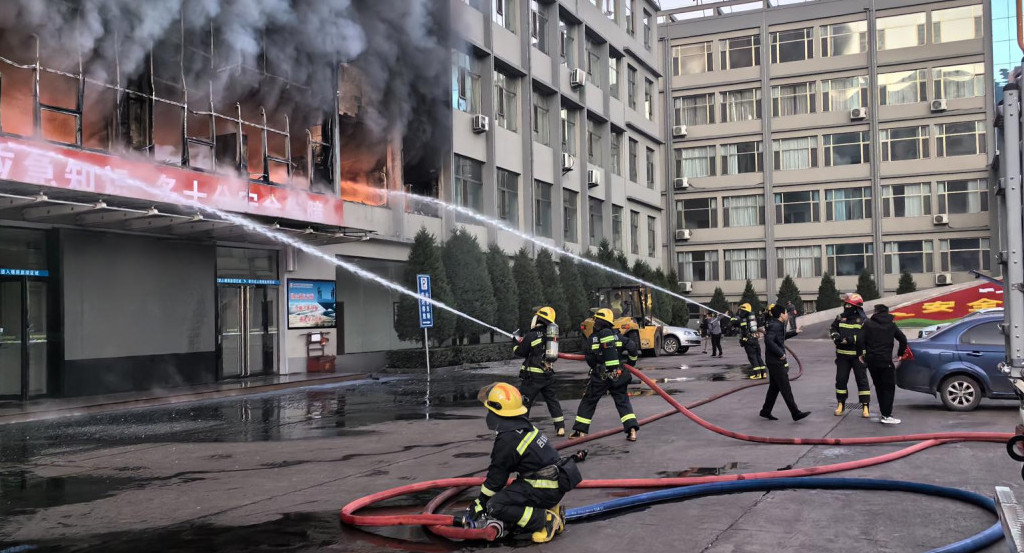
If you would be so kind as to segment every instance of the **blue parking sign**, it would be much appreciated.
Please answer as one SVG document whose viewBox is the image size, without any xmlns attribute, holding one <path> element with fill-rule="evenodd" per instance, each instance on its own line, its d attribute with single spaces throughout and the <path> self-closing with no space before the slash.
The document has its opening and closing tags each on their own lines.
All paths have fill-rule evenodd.
<svg viewBox="0 0 1024 553">
<path fill-rule="evenodd" d="M 433 305 L 425 300 L 419 300 L 419 322 L 421 328 L 432 328 L 434 323 L 433 320 Z M 431 276 L 427 274 L 419 274 L 417 277 L 417 291 L 420 296 L 427 298 L 431 298 Z"/>
</svg>

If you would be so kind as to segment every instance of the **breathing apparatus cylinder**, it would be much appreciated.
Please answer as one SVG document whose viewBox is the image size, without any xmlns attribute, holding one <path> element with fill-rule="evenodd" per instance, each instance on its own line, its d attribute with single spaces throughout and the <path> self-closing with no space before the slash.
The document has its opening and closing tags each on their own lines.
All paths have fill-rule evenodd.
<svg viewBox="0 0 1024 553">
<path fill-rule="evenodd" d="M 556 361 L 558 359 L 559 351 L 558 340 L 559 330 L 558 325 L 552 322 L 547 325 L 545 332 L 546 343 L 545 352 L 545 360 L 552 362 Z"/>
<path fill-rule="evenodd" d="M 750 334 L 756 334 L 758 331 L 757 317 L 752 312 L 748 314 L 748 326 Z"/>
</svg>

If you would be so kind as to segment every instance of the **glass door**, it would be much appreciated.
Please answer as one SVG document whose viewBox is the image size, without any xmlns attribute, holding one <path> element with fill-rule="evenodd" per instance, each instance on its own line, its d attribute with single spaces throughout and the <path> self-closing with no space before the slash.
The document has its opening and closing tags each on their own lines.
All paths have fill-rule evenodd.
<svg viewBox="0 0 1024 553">
<path fill-rule="evenodd" d="M 24 346 L 24 338 L 22 280 L 0 280 L 0 398 L 22 398 L 22 381 Z"/>
<path fill-rule="evenodd" d="M 219 286 L 218 290 L 219 304 L 218 318 L 219 322 L 218 339 L 220 350 L 220 368 L 221 378 L 229 378 L 242 376 L 244 358 L 243 354 L 242 301 L 242 288 L 234 286 Z"/>
<path fill-rule="evenodd" d="M 246 329 L 247 342 L 246 347 L 248 353 L 246 366 L 243 370 L 243 376 L 263 373 L 265 362 L 265 306 L 265 288 L 260 287 L 246 286 L 243 290 L 243 303 L 245 307 Z"/>
<path fill-rule="evenodd" d="M 26 316 L 25 327 L 27 342 L 27 362 L 28 386 L 27 393 L 28 397 L 46 395 L 48 391 L 48 349 L 47 300 L 48 286 L 46 281 L 27 280 L 24 284 L 27 288 L 25 297 L 27 301 L 25 312 Z"/>
<path fill-rule="evenodd" d="M 266 287 L 264 290 L 266 295 L 265 302 L 265 310 L 266 332 L 265 347 L 267 363 L 265 368 L 267 373 L 277 374 L 279 367 L 277 351 L 278 341 L 278 298 L 279 292 L 277 288 L 273 287 Z"/>
</svg>

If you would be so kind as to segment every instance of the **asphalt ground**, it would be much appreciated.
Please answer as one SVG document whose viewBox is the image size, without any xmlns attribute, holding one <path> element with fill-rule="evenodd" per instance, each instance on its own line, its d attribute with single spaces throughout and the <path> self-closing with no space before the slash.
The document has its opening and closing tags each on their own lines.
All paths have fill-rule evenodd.
<svg viewBox="0 0 1024 553">
<path fill-rule="evenodd" d="M 510 541 L 494 544 L 454 543 L 432 538 L 418 528 L 354 529 L 340 526 L 337 513 L 345 503 L 377 491 L 424 480 L 474 474 L 486 467 L 492 438 L 484 424 L 484 410 L 475 400 L 478 387 L 500 379 L 515 382 L 518 364 L 503 364 L 435 370 L 428 385 L 425 375 L 383 375 L 378 379 L 304 388 L 222 400 L 132 410 L 0 427 L 0 551 L 198 551 L 454 551 L 467 550 L 749 552 L 925 551 L 979 532 L 996 522 L 991 514 L 954 501 L 895 492 L 797 491 L 740 494 L 658 505 L 572 526 L 548 545 Z M 743 391 L 696 409 L 697 415 L 738 432 L 789 437 L 850 437 L 950 431 L 1012 431 L 1018 420 L 1015 402 L 985 401 L 971 413 L 948 413 L 933 396 L 897 390 L 895 414 L 904 423 L 894 427 L 880 426 L 874 405 L 870 421 L 856 411 L 834 417 L 834 369 L 830 342 L 819 339 L 790 340 L 806 371 L 793 385 L 798 404 L 813 414 L 801 422 L 790 421 L 780 400 L 774 413 L 782 419 L 773 423 L 757 417 L 765 387 Z M 621 433 L 586 445 L 592 455 L 581 467 L 586 478 L 631 478 L 744 473 L 814 466 L 866 458 L 901 449 L 909 444 L 845 447 L 753 444 L 713 434 L 677 414 L 643 427 L 637 443 L 628 443 Z M 1011 462 L 1001 444 L 959 443 L 933 448 L 896 462 L 833 476 L 900 479 L 950 486 L 992 495 L 995 485 L 1009 486 L 1024 499 L 1019 463 Z M 640 367 L 685 405 L 746 383 L 745 358 L 735 339 L 728 339 L 723 359 L 712 359 L 695 349 L 682 356 L 641 359 Z M 586 377 L 583 363 L 560 361 L 556 364 L 568 421 L 576 409 Z M 565 500 L 570 508 L 633 494 L 638 490 L 588 490 L 571 491 Z M 640 418 L 667 410 L 667 404 L 635 381 L 633 405 Z M 381 513 L 417 512 L 435 493 L 427 492 L 383 503 L 371 511 Z M 620 427 L 611 399 L 605 398 L 595 416 L 593 430 Z M 532 412 L 540 429 L 553 435 L 544 406 Z M 984 551 L 1006 551 L 1001 542 Z"/>
</svg>

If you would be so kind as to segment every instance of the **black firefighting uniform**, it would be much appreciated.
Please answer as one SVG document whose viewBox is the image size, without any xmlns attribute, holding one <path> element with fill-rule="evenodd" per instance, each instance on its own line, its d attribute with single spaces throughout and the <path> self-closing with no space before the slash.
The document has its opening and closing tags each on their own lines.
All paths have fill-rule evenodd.
<svg viewBox="0 0 1024 553">
<path fill-rule="evenodd" d="M 733 319 L 735 326 L 738 330 L 740 337 L 739 341 L 746 354 L 752 370 L 756 374 L 764 374 L 767 370 L 762 354 L 758 336 L 756 332 L 752 332 L 749 326 L 749 313 L 744 311 L 739 311 L 737 317 Z"/>
<path fill-rule="evenodd" d="M 602 322 L 601 328 L 592 334 L 590 348 L 586 353 L 586 360 L 590 368 L 590 378 L 584 395 L 577 410 L 573 430 L 587 434 L 599 400 L 607 393 L 611 395 L 625 432 L 639 426 L 628 396 L 628 386 L 632 379 L 631 373 L 621 365 L 628 360 L 629 364 L 634 366 L 640 354 L 639 346 L 632 340 L 624 340 L 622 336 L 609 325 Z"/>
<path fill-rule="evenodd" d="M 524 405 L 530 409 L 538 395 L 542 396 L 546 403 L 556 429 L 564 427 L 564 415 L 558 399 L 554 374 L 551 364 L 544 357 L 546 346 L 545 325 L 539 325 L 526 334 L 520 342 L 514 346 L 514 355 L 525 358 L 520 370 L 520 382 L 519 389 L 523 398 Z"/>
<path fill-rule="evenodd" d="M 533 532 L 543 528 L 545 521 L 545 510 L 556 506 L 570 487 L 567 474 L 558 464 L 560 459 L 556 449 L 551 445 L 547 437 L 529 422 L 525 416 L 501 418 L 496 430 L 496 435 L 486 479 L 480 489 L 480 494 L 471 508 L 477 516 L 485 512 L 488 516 L 502 521 L 514 532 Z M 518 473 L 516 480 L 506 486 L 509 477 L 512 472 Z"/>
<path fill-rule="evenodd" d="M 858 359 L 864 354 L 863 345 L 860 340 L 863 324 L 866 320 L 865 314 L 859 309 L 845 311 L 834 320 L 831 326 L 830 335 L 836 346 L 836 397 L 838 403 L 845 404 L 848 396 L 848 388 L 849 374 L 853 370 L 858 390 L 858 397 L 860 404 L 866 406 L 870 404 L 871 394 L 869 381 L 866 368 Z"/>
</svg>

